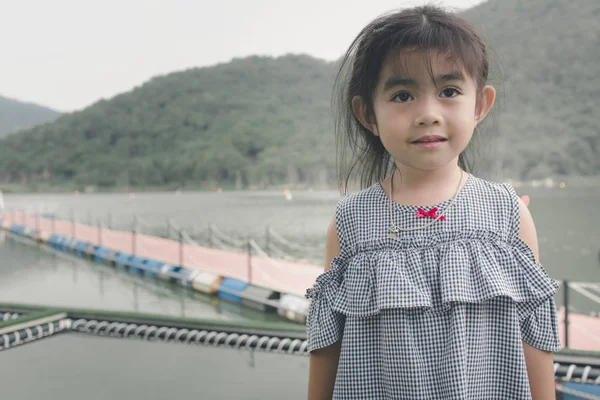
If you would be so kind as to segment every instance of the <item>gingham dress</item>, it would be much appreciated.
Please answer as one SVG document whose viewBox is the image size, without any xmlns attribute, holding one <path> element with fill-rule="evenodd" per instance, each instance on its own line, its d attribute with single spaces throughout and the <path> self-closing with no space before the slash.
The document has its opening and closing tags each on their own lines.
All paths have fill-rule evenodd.
<svg viewBox="0 0 600 400">
<path fill-rule="evenodd" d="M 390 237 L 389 198 L 379 183 L 343 199 L 337 204 L 335 214 L 341 253 L 331 261 L 331 269 L 320 275 L 305 296 L 312 299 L 307 320 L 308 351 L 323 348 L 342 338 L 341 350 L 333 399 L 408 399 L 412 400 L 491 399 L 506 400 L 531 399 L 522 341 L 542 350 L 557 351 L 560 347 L 554 295 L 558 286 L 536 262 L 532 251 L 520 238 L 519 199 L 511 185 L 494 183 L 469 175 L 455 202 L 446 213 L 447 220 L 439 220 L 426 229 L 402 232 L 396 239 Z M 418 207 L 393 203 L 393 216 L 396 225 L 402 228 L 421 226 L 432 219 L 415 217 Z M 434 206 L 442 210 L 451 202 L 447 200 Z"/>
</svg>

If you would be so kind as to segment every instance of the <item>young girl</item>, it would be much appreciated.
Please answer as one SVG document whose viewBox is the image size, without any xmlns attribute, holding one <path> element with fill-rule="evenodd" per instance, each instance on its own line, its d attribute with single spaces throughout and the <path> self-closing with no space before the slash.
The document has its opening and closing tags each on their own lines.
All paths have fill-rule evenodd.
<svg viewBox="0 0 600 400">
<path fill-rule="evenodd" d="M 495 100 L 495 89 L 487 84 L 488 62 L 486 47 L 471 26 L 457 15 L 427 5 L 377 18 L 358 35 L 345 56 L 340 70 L 348 73 L 341 102 L 345 116 L 337 128 L 354 147 L 356 157 L 350 171 L 359 171 L 364 189 L 339 201 L 328 233 L 325 271 L 306 295 L 312 299 L 307 324 L 310 357 L 309 400 L 320 399 L 455 399 L 542 400 L 554 399 L 553 352 L 560 349 L 554 296 L 557 286 L 538 262 L 538 246 L 533 222 L 529 212 L 510 185 L 487 182 L 468 173 L 464 153 L 477 127 L 487 115 Z"/>
</svg>

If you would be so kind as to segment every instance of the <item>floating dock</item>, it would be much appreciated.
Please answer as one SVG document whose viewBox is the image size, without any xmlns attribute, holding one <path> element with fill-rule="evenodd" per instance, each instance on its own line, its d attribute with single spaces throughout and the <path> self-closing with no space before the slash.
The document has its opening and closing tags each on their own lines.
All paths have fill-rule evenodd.
<svg viewBox="0 0 600 400">
<path fill-rule="evenodd" d="M 315 265 L 271 258 L 258 248 L 249 250 L 246 254 L 204 247 L 194 244 L 132 232 L 124 231 L 24 213 L 0 214 L 0 222 L 2 229 L 13 234 L 80 257 L 111 265 L 119 266 L 164 280 L 172 281 L 230 302 L 240 303 L 248 307 L 266 312 L 276 312 L 285 319 L 303 324 L 306 320 L 310 300 L 304 298 L 305 290 L 313 285 L 323 268 Z M 563 307 L 558 312 L 560 334 L 563 344 L 572 349 L 595 351 L 600 351 L 600 317 L 570 312 L 566 316 Z M 599 285 L 586 283 L 568 282 L 569 291 L 574 290 L 586 296 L 595 296 L 592 292 L 600 292 Z M 565 335 L 567 325 L 569 334 Z"/>
<path fill-rule="evenodd" d="M 300 323 L 305 323 L 310 300 L 304 298 L 305 290 L 312 286 L 323 268 L 315 265 L 271 258 L 258 249 L 242 253 L 210 248 L 134 232 L 122 231 L 24 213 L 10 214 L 0 214 L 0 223 L 3 230 L 22 237 L 80 257 L 111 265 L 115 265 L 190 287 L 195 290 L 266 312 L 276 312 L 286 319 Z"/>
</svg>

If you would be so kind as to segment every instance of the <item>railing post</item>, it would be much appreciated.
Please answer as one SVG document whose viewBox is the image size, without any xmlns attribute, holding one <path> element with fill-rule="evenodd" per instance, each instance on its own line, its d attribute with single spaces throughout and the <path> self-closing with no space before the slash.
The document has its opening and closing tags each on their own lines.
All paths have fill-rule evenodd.
<svg viewBox="0 0 600 400">
<path fill-rule="evenodd" d="M 179 265 L 182 269 L 184 266 L 184 251 L 183 234 L 181 229 L 178 230 L 179 246 Z"/>
<path fill-rule="evenodd" d="M 209 248 L 214 248 L 213 241 L 212 224 L 209 224 L 208 227 L 208 244 Z"/>
<path fill-rule="evenodd" d="M 107 227 L 108 229 L 112 229 L 112 219 L 111 214 L 109 211 L 107 214 Z"/>
<path fill-rule="evenodd" d="M 564 347 L 567 348 L 569 347 L 569 290 L 569 283 L 566 279 L 563 283 L 563 292 L 564 322 Z"/>
<path fill-rule="evenodd" d="M 40 227 L 40 212 L 39 207 L 36 211 L 35 228 L 39 235 Z"/>
<path fill-rule="evenodd" d="M 71 211 L 71 217 L 72 233 L 72 237 L 75 238 L 76 236 L 75 218 L 74 210 L 72 208 Z"/>
<path fill-rule="evenodd" d="M 271 242 L 270 233 L 270 226 L 267 226 L 266 230 L 265 249 L 264 249 L 266 254 L 270 256 L 270 240 Z"/>
<path fill-rule="evenodd" d="M 251 239 L 248 239 L 247 244 L 248 265 L 248 283 L 252 284 L 252 252 Z"/>
<path fill-rule="evenodd" d="M 97 220 L 98 238 L 98 246 L 102 246 L 102 235 L 101 220 L 99 219 Z"/>
<path fill-rule="evenodd" d="M 136 256 L 136 236 L 137 218 L 137 214 L 134 213 L 133 217 L 132 228 L 132 255 Z"/>
</svg>

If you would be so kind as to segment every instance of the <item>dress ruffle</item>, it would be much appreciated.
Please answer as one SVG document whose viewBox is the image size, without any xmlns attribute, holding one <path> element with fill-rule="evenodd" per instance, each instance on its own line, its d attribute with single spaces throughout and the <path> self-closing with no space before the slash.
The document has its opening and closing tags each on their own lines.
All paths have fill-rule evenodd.
<svg viewBox="0 0 600 400">
<path fill-rule="evenodd" d="M 550 298 L 539 307 L 524 320 L 521 324 L 521 331 L 522 339 L 529 344 L 534 347 L 542 350 L 554 352 L 561 350 L 561 345 L 556 310 L 556 306 L 554 298 Z"/>
<path fill-rule="evenodd" d="M 318 276 L 315 283 L 312 288 L 307 289 L 305 298 L 312 299 L 309 307 L 306 326 L 307 326 L 308 352 L 310 352 L 316 349 L 328 346 L 335 342 L 342 337 L 345 318 L 343 314 L 338 313 L 333 309 L 333 305 L 339 293 L 339 288 L 344 279 L 344 274 L 346 270 L 346 263 L 344 259 L 338 256 L 333 258 L 330 269 Z"/>
<path fill-rule="evenodd" d="M 523 326 L 537 309 L 552 298 L 558 287 L 557 283 L 549 277 L 541 265 L 536 262 L 533 252 L 525 242 L 517 238 L 510 243 L 493 232 L 473 232 L 465 236 L 465 232 L 446 232 L 442 234 L 404 239 L 385 238 L 361 243 L 348 256 L 334 258 L 331 269 L 319 276 L 313 288 L 307 291 L 307 298 L 312 298 L 307 324 L 309 349 L 327 346 L 338 340 L 343 332 L 344 316 L 366 317 L 378 314 L 384 309 L 405 309 L 417 312 L 439 307 L 448 309 L 455 303 L 481 303 L 500 296 L 508 297 L 515 302 L 519 321 Z M 432 298 L 432 290 L 424 277 L 433 266 L 437 266 L 441 299 L 435 303 Z"/>
</svg>

